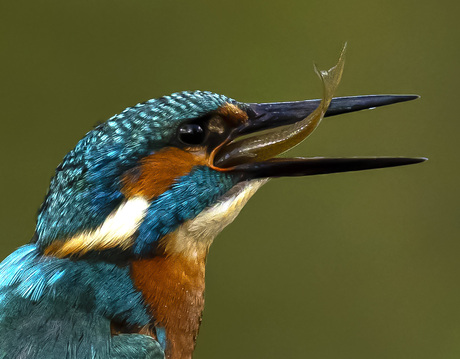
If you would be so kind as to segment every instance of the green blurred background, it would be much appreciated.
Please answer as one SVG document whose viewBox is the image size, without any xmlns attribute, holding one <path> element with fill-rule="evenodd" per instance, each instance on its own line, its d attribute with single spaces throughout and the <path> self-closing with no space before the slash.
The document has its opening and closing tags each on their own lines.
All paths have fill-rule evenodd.
<svg viewBox="0 0 460 359">
<path fill-rule="evenodd" d="M 423 97 L 413 102 L 326 119 L 312 137 L 292 151 L 292 155 L 331 156 L 378 155 L 429 156 L 430 162 L 408 167 L 296 179 L 272 180 L 252 199 L 238 219 L 218 237 L 211 250 L 207 267 L 207 303 L 195 358 L 460 358 L 460 253 L 458 205 L 459 65 L 459 2 L 450 1 L 345 1 L 341 0 L 245 1 L 148 1 L 144 0 L 64 1 L 0 1 L 0 50 L 1 160 L 0 253 L 1 259 L 33 235 L 36 212 L 45 194 L 49 180 L 61 159 L 93 125 L 136 103 L 176 91 L 200 89 L 222 93 L 242 101 L 261 102 L 317 98 L 321 93 L 320 83 L 312 69 L 313 60 L 323 69 L 335 64 L 343 42 L 348 41 L 347 65 L 337 96 L 382 93 L 417 93 Z"/>
</svg>

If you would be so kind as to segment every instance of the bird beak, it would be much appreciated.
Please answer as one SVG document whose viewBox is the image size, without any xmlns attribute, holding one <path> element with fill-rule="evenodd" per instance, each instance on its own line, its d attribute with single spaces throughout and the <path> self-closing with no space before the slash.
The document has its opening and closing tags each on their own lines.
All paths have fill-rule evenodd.
<svg viewBox="0 0 460 359">
<path fill-rule="evenodd" d="M 215 166 L 223 170 L 240 173 L 244 179 L 252 179 L 270 177 L 297 176 L 303 176 L 389 167 L 413 164 L 425 161 L 426 158 L 387 157 L 347 158 L 270 158 L 270 155 L 264 154 L 263 148 L 275 147 L 275 152 L 284 152 L 285 148 L 276 151 L 279 140 L 286 136 L 286 132 L 275 130 L 283 126 L 292 127 L 311 116 L 320 105 L 321 100 L 308 100 L 304 101 L 269 103 L 257 104 L 253 103 L 245 105 L 249 120 L 242 126 L 236 129 L 227 144 L 223 146 L 217 154 L 214 162 Z M 369 95 L 365 96 L 357 96 L 333 98 L 323 117 L 326 117 L 413 100 L 420 96 L 414 95 Z M 255 135 L 242 140 L 236 140 L 242 135 Z M 256 135 L 262 131 L 263 135 Z M 287 131 L 289 136 L 291 129 Z"/>
<path fill-rule="evenodd" d="M 321 99 L 310 100 L 289 102 L 263 103 L 259 104 L 255 103 L 248 104 L 247 112 L 251 120 L 247 125 L 241 128 L 240 134 L 246 134 L 253 133 L 257 131 L 270 129 L 295 123 L 309 116 L 320 105 Z M 417 95 L 365 95 L 363 96 L 354 96 L 333 98 L 324 116 L 327 117 L 368 109 L 372 109 L 382 106 L 413 100 L 420 97 Z"/>
<path fill-rule="evenodd" d="M 218 169 L 238 173 L 245 179 L 288 176 L 302 176 L 388 167 L 404 165 L 422 162 L 425 158 L 384 157 L 362 158 L 274 158 L 278 155 L 292 148 L 308 137 L 319 124 L 324 117 L 411 100 L 419 97 L 414 95 L 382 95 L 332 98 L 340 82 L 344 67 L 346 47 L 345 45 L 335 66 L 326 71 L 315 70 L 322 82 L 323 88 L 323 95 L 321 100 L 277 103 L 253 104 L 242 105 L 248 115 L 248 119 L 231 133 L 229 138 L 216 150 L 214 161 L 214 167 Z M 251 136 L 238 140 L 241 135 Z"/>
</svg>

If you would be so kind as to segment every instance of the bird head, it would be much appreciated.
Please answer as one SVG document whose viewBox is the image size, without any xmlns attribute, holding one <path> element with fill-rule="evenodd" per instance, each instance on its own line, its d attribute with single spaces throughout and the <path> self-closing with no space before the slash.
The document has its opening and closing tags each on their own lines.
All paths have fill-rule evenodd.
<svg viewBox="0 0 460 359">
<path fill-rule="evenodd" d="M 414 99 L 418 96 L 358 96 L 332 99 L 332 94 L 340 79 L 342 67 L 338 65 L 327 72 L 318 72 L 324 84 L 323 100 L 259 104 L 239 102 L 225 96 L 209 92 L 183 92 L 145 102 L 125 110 L 89 132 L 64 159 L 57 169 L 46 198 L 39 211 L 35 237 L 35 242 L 45 254 L 61 257 L 102 256 L 113 259 L 126 258 L 141 258 L 163 253 L 178 253 L 193 257 L 205 256 L 214 237 L 233 220 L 247 201 L 268 178 L 284 176 L 301 176 L 395 166 L 423 161 L 419 158 L 274 158 L 279 154 L 299 143 L 313 131 L 323 117 Z"/>
<path fill-rule="evenodd" d="M 395 158 L 320 158 L 272 159 L 262 152 L 278 145 L 271 134 L 256 135 L 260 131 L 271 129 L 279 135 L 279 126 L 288 127 L 297 124 L 318 108 L 320 100 L 264 104 L 246 104 L 215 93 L 195 91 L 178 93 L 146 102 L 127 109 L 92 130 L 66 156 L 58 167 L 45 200 L 40 209 L 36 229 L 35 241 L 45 253 L 63 257 L 96 254 L 100 255 L 149 256 L 163 250 L 185 252 L 191 256 L 206 251 L 213 238 L 236 217 L 239 211 L 256 190 L 271 177 L 308 175 L 392 166 L 419 162 L 421 159 Z M 412 96 L 362 96 L 333 99 L 326 116 L 412 99 Z M 241 136 L 255 133 L 252 137 L 237 141 Z"/>
</svg>

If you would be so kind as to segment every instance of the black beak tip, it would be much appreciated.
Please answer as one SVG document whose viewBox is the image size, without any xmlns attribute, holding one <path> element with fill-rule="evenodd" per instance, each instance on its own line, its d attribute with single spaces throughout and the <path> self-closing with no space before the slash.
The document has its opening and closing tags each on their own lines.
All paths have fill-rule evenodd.
<svg viewBox="0 0 460 359">
<path fill-rule="evenodd" d="M 386 99 L 386 103 L 382 103 L 382 105 L 388 105 L 396 103 L 410 101 L 415 100 L 420 98 L 420 95 L 414 94 L 408 94 L 406 95 L 386 95 L 388 96 L 383 95 L 382 98 L 384 102 Z"/>
<path fill-rule="evenodd" d="M 239 130 L 239 134 L 248 134 L 260 130 L 273 128 L 294 123 L 303 119 L 315 110 L 319 105 L 321 100 L 310 100 L 289 102 L 267 103 L 258 103 L 240 104 L 247 113 L 250 119 L 250 123 Z M 368 109 L 414 100 L 421 96 L 410 94 L 412 95 L 368 95 L 341 97 L 333 98 L 327 111 L 325 117 L 333 116 Z"/>
<path fill-rule="evenodd" d="M 392 157 L 394 158 L 388 157 L 389 158 L 381 157 L 377 157 L 373 160 L 375 161 L 375 166 L 374 168 L 380 168 L 395 167 L 409 165 L 416 164 L 424 162 L 428 160 L 428 158 L 424 157 Z M 369 162 L 372 163 L 372 160 Z M 373 167 L 371 166 L 369 169 Z"/>
<path fill-rule="evenodd" d="M 242 164 L 235 167 L 235 170 L 243 173 L 244 178 L 280 177 L 291 176 L 306 176 L 333 173 L 356 171 L 376 169 L 401 166 L 415 164 L 423 162 L 428 159 L 424 157 L 416 157 L 412 158 L 404 157 L 373 157 L 329 158 L 315 157 L 317 158 L 294 158 L 290 159 L 284 158 L 276 158 L 268 161 Z"/>
<path fill-rule="evenodd" d="M 427 159 L 429 158 L 423 157 L 416 157 L 412 158 L 404 158 L 408 161 L 407 164 L 412 164 L 421 163 L 429 160 Z"/>
<path fill-rule="evenodd" d="M 341 97 L 333 99 L 325 116 L 331 116 L 368 109 L 375 109 L 373 108 L 414 100 L 420 98 L 420 96 L 411 94 L 412 95 L 369 95 L 361 96 Z"/>
</svg>

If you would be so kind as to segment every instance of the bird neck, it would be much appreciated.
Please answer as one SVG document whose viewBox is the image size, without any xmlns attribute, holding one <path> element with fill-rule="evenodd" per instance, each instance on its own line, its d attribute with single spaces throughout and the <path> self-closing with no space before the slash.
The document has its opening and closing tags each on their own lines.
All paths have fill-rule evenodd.
<svg viewBox="0 0 460 359">
<path fill-rule="evenodd" d="M 164 255 L 142 260 L 133 261 L 131 265 L 131 276 L 136 287 L 141 291 L 152 316 L 155 327 L 164 330 L 166 337 L 165 352 L 167 359 L 186 359 L 192 357 L 204 307 L 205 273 L 205 256 L 193 258 L 177 255 Z"/>
</svg>

